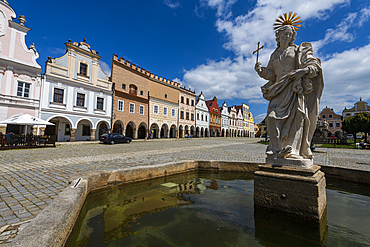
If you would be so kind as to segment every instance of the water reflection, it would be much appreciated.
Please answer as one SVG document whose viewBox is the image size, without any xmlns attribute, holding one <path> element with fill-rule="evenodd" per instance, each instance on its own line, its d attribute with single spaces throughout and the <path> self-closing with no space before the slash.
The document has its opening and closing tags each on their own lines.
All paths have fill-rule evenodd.
<svg viewBox="0 0 370 247">
<path fill-rule="evenodd" d="M 321 220 L 321 221 L 302 220 L 302 218 L 298 218 L 286 213 L 257 207 L 254 208 L 255 229 L 255 237 L 259 239 L 261 244 L 265 246 L 270 246 L 274 244 L 281 246 L 299 246 L 304 247 L 325 246 L 328 237 L 327 214 L 326 209 Z"/>
<path fill-rule="evenodd" d="M 66 246 L 190 246 L 328 246 L 366 246 L 370 241 L 370 215 L 368 211 L 370 207 L 370 200 L 368 187 L 354 186 L 340 186 L 344 183 L 328 180 L 328 188 L 327 192 L 328 208 L 320 222 L 314 222 L 290 217 L 283 213 L 258 208 L 254 208 L 253 195 L 253 174 L 237 173 L 207 173 L 199 172 L 185 174 L 109 188 L 91 193 L 88 197 L 72 232 Z M 351 191 L 353 187 L 355 192 Z"/>
</svg>

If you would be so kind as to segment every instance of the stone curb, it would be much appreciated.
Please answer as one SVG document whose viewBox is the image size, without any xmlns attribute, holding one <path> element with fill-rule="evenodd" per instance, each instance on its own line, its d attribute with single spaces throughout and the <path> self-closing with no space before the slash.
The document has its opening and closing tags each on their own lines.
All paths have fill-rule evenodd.
<svg viewBox="0 0 370 247">
<path fill-rule="evenodd" d="M 134 167 L 115 170 L 106 170 L 87 172 L 75 174 L 70 180 L 70 185 L 54 199 L 52 203 L 46 208 L 23 229 L 11 243 L 10 246 L 17 246 L 38 247 L 42 246 L 55 247 L 63 246 L 73 228 L 75 222 L 89 192 L 98 189 L 113 185 L 130 183 L 140 181 L 171 175 L 198 170 L 248 172 L 254 172 L 258 170 L 258 166 L 266 163 L 258 162 L 221 161 L 188 160 L 184 161 L 174 162 L 157 165 L 153 165 Z M 326 173 L 328 177 L 332 177 L 355 182 L 365 181 L 370 185 L 370 171 L 357 170 L 324 165 L 320 165 L 322 170 Z"/>
</svg>

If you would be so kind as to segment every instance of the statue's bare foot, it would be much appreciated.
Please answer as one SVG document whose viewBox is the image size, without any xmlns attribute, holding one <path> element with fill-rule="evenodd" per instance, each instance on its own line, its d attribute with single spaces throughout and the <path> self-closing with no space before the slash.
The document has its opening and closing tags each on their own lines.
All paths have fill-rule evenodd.
<svg viewBox="0 0 370 247">
<path fill-rule="evenodd" d="M 291 153 L 292 149 L 292 147 L 290 146 L 286 146 L 288 147 L 283 148 L 279 153 L 277 157 L 280 158 L 285 158 Z"/>
<path fill-rule="evenodd" d="M 271 150 L 267 150 L 269 151 L 266 151 L 266 155 L 269 157 L 273 156 L 274 154 L 275 153 Z"/>
<path fill-rule="evenodd" d="M 288 158 L 297 159 L 303 159 L 303 157 L 299 155 L 294 154 L 290 154 L 286 157 Z"/>
</svg>

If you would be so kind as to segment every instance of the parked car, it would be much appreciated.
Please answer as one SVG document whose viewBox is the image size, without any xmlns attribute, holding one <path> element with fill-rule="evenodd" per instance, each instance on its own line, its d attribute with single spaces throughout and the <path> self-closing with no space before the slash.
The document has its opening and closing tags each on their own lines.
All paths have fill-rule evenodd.
<svg viewBox="0 0 370 247">
<path fill-rule="evenodd" d="M 357 140 L 358 139 L 362 139 L 362 135 L 356 135 Z"/>
<path fill-rule="evenodd" d="M 353 134 L 347 134 L 347 138 L 350 139 L 350 138 L 354 138 Z"/>
<path fill-rule="evenodd" d="M 127 137 L 122 134 L 118 133 L 112 133 L 110 134 L 103 134 L 100 139 L 100 142 L 105 143 L 113 144 L 118 143 L 129 143 L 133 140 L 131 138 Z"/>
</svg>

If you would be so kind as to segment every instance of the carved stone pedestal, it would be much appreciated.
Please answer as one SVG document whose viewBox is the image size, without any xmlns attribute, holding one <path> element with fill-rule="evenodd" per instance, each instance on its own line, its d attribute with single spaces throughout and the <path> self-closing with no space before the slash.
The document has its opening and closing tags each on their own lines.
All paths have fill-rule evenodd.
<svg viewBox="0 0 370 247">
<path fill-rule="evenodd" d="M 317 165 L 313 165 L 309 168 L 304 168 L 297 166 L 284 166 L 278 167 L 271 165 L 259 165 L 259 171 L 255 171 L 254 188 L 254 204 L 259 207 L 282 211 L 291 214 L 315 220 L 321 220 L 327 204 L 326 201 L 326 182 L 324 174 Z"/>
</svg>

